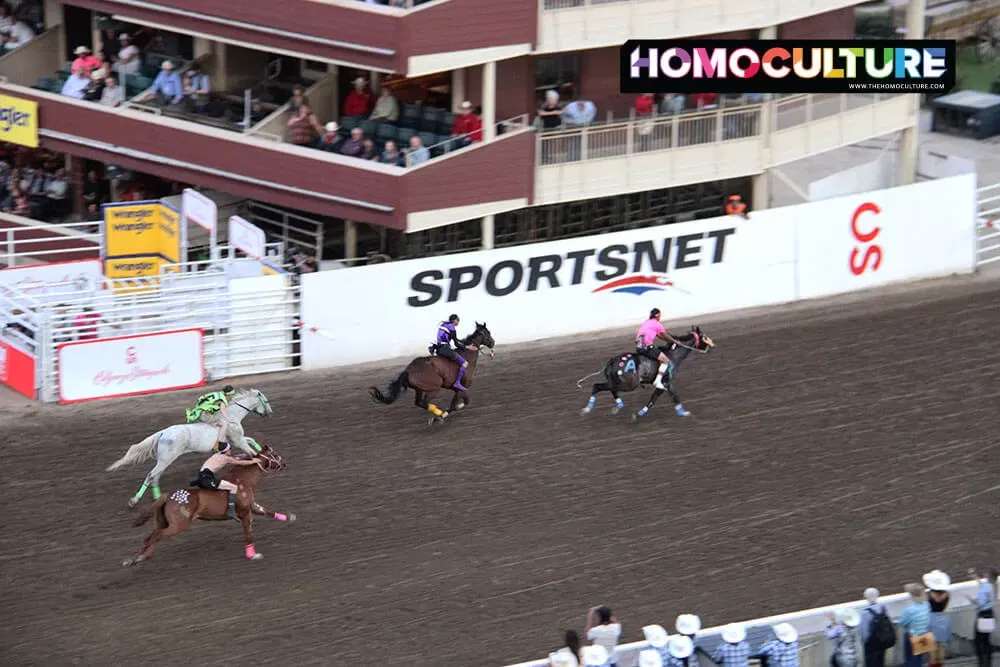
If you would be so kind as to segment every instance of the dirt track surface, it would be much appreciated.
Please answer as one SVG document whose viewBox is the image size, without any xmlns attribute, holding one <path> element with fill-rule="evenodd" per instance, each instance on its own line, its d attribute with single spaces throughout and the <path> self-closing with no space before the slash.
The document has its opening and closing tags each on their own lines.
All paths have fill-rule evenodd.
<svg viewBox="0 0 1000 667">
<path fill-rule="evenodd" d="M 179 419 L 195 392 L 77 406 L 0 406 L 3 429 L 0 493 L 0 665 L 385 665 L 413 667 L 489 667 L 540 657 L 559 645 L 564 628 L 581 628 L 587 606 L 609 603 L 625 626 L 624 641 L 640 639 L 642 625 L 694 611 L 709 625 L 861 597 L 866 585 L 892 592 L 937 566 L 961 580 L 967 567 L 991 563 L 1000 549 L 996 437 L 1000 376 L 995 337 L 1000 327 L 1000 284 L 957 279 L 866 301 L 807 307 L 702 324 L 720 346 L 715 354 L 688 360 L 676 385 L 693 418 L 674 417 L 666 398 L 643 424 L 612 416 L 606 396 L 587 419 L 578 415 L 588 396 L 573 383 L 628 343 L 632 332 L 575 342 L 570 346 L 505 347 L 498 331 L 498 360 L 484 363 L 469 409 L 442 427 L 429 428 L 408 395 L 393 407 L 371 404 L 364 387 L 388 382 L 401 366 L 347 373 L 314 373 L 257 379 L 277 411 L 270 421 L 248 418 L 246 431 L 285 454 L 289 468 L 264 480 L 259 498 L 265 505 L 300 516 L 294 525 L 259 519 L 255 525 L 262 562 L 245 562 L 238 523 L 203 523 L 162 545 L 152 561 L 126 571 L 119 563 L 136 551 L 149 527 L 133 528 L 125 504 L 148 468 L 102 472 L 131 443 Z M 189 455 L 167 471 L 164 488 L 186 485 L 201 462 Z M 633 392 L 625 400 L 634 411 L 646 395 Z"/>
</svg>

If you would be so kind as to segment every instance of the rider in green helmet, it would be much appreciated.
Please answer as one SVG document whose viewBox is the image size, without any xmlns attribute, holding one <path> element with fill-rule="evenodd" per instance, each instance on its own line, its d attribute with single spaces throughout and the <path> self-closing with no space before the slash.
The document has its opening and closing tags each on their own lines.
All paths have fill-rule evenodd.
<svg viewBox="0 0 1000 667">
<path fill-rule="evenodd" d="M 223 451 L 222 445 L 227 442 L 226 432 L 230 421 L 227 409 L 229 399 L 235 392 L 234 386 L 226 385 L 221 390 L 207 393 L 199 397 L 194 408 L 187 411 L 187 419 L 189 424 L 198 421 L 219 427 L 219 434 L 217 440 L 217 451 Z"/>
</svg>

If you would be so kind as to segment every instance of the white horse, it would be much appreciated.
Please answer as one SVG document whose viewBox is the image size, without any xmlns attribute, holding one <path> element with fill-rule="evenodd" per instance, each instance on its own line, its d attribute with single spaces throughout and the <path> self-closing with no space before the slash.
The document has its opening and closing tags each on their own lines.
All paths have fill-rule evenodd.
<svg viewBox="0 0 1000 667">
<path fill-rule="evenodd" d="M 187 453 L 208 454 L 215 449 L 219 434 L 217 426 L 201 422 L 172 425 L 155 433 L 129 448 L 125 455 L 108 467 L 106 471 L 112 471 L 127 465 L 132 465 L 156 458 L 157 463 L 147 475 L 140 489 L 129 501 L 129 506 L 133 508 L 152 485 L 154 500 L 160 497 L 159 479 L 162 474 L 177 458 Z M 261 448 L 254 440 L 245 437 L 241 423 L 244 417 L 251 413 L 266 417 L 272 414 L 272 409 L 265 395 L 257 389 L 241 390 L 231 398 L 227 410 L 231 422 L 227 430 L 227 439 L 232 446 L 254 457 Z"/>
</svg>

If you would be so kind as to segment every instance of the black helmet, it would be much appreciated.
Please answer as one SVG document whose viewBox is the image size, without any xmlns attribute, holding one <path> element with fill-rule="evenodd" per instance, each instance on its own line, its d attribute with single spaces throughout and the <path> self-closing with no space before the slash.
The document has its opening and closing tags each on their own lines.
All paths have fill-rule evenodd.
<svg viewBox="0 0 1000 667">
<path fill-rule="evenodd" d="M 231 385 L 227 385 L 225 386 L 224 386 L 222 391 L 226 394 L 230 394 L 234 392 L 235 390 L 233 386 Z"/>
<path fill-rule="evenodd" d="M 661 313 L 660 309 L 656 308 L 653 308 L 650 312 L 649 318 L 651 319 L 653 318 L 657 318 Z"/>
<path fill-rule="evenodd" d="M 459 315 L 455 314 L 451 314 L 449 317 L 448 322 L 456 322 L 460 321 Z"/>
</svg>

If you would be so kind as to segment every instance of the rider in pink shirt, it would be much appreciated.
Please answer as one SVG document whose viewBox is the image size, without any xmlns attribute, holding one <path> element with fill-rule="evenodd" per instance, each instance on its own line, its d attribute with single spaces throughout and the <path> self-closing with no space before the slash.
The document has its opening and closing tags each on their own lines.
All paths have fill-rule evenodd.
<svg viewBox="0 0 1000 667">
<path fill-rule="evenodd" d="M 661 311 L 655 307 L 650 313 L 649 317 L 641 326 L 636 337 L 636 347 L 637 353 L 652 359 L 657 360 L 660 364 L 654 386 L 659 389 L 667 389 L 663 383 L 663 377 L 669 367 L 669 358 L 656 344 L 657 340 L 662 338 L 672 344 L 678 342 L 671 334 L 667 333 L 660 321 Z"/>
</svg>

